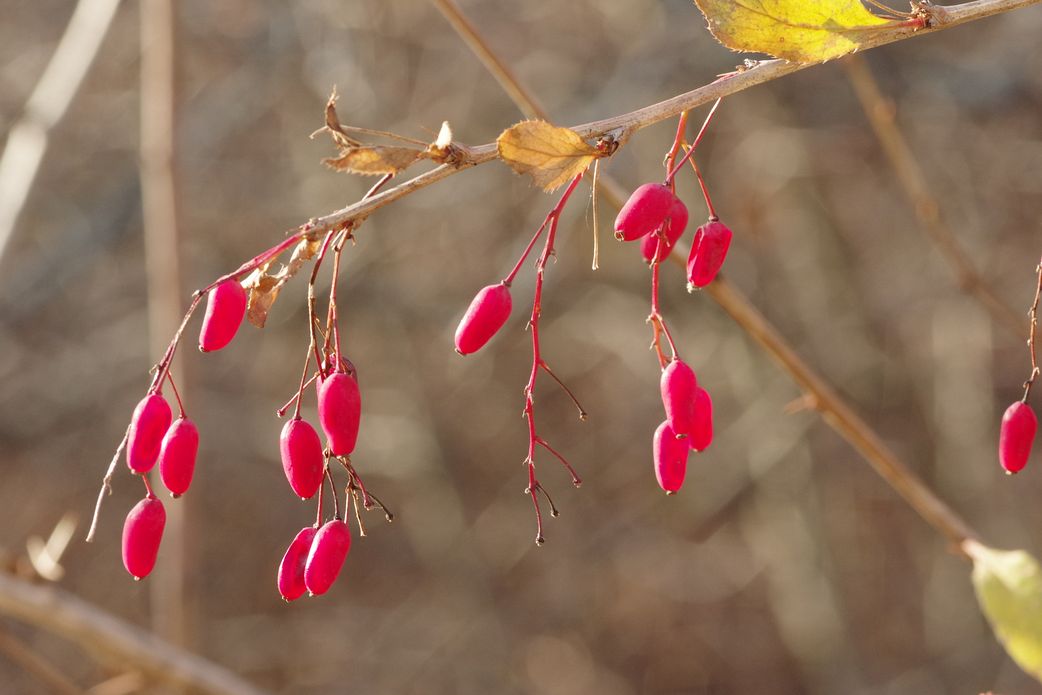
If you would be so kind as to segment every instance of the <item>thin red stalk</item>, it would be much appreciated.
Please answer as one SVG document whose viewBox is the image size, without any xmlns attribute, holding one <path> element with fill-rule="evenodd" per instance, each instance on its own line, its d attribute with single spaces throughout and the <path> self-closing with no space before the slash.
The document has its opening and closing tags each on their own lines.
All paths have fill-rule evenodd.
<svg viewBox="0 0 1042 695">
<path fill-rule="evenodd" d="M 1042 294 L 1042 260 L 1036 268 L 1038 279 L 1036 291 L 1032 305 L 1029 312 L 1029 332 L 1028 345 L 1032 367 L 1030 376 L 1024 385 L 1024 393 L 1022 398 L 1022 402 L 1027 403 L 1031 390 L 1040 371 L 1036 355 L 1036 335 L 1038 308 Z"/>
<path fill-rule="evenodd" d="M 151 486 L 147 475 L 142 474 L 139 476 L 142 481 L 146 489 L 146 496 L 149 498 L 155 498 L 155 495 Z"/>
<path fill-rule="evenodd" d="M 543 359 L 540 363 L 541 368 L 563 389 L 572 401 L 579 413 L 579 419 L 584 421 L 588 418 L 588 414 L 569 387 L 555 374 L 546 362 Z"/>
<path fill-rule="evenodd" d="M 183 405 L 182 400 L 173 378 L 169 370 L 168 369 L 167 375 L 168 381 L 174 393 L 176 401 L 178 406 L 180 418 L 185 418 L 185 411 Z"/>
<path fill-rule="evenodd" d="M 521 255 L 513 268 L 507 276 L 502 281 L 503 284 L 509 287 L 533 248 L 536 242 L 539 238 L 546 227 L 550 217 L 548 216 L 533 236 Z"/>
<path fill-rule="evenodd" d="M 583 177 L 583 172 L 574 177 L 553 209 L 549 213 L 519 262 L 518 268 L 543 229 L 548 229 L 543 249 L 536 266 L 536 274 L 532 308 L 529 323 L 532 335 L 533 360 L 528 382 L 524 389 L 525 399 L 524 414 L 527 420 L 529 435 L 528 453 L 524 462 L 528 469 L 529 483 L 525 492 L 532 498 L 537 524 L 536 543 L 541 544 L 545 541 L 542 530 L 542 516 L 537 494 L 542 489 L 537 479 L 535 468 L 535 448 L 539 438 L 536 432 L 533 395 L 540 367 L 544 362 L 541 356 L 539 338 L 539 323 L 544 274 L 547 263 L 554 250 L 554 245 L 559 218 L 563 208 Z M 512 280 L 517 271 L 517 266 L 508 278 Z"/>
<path fill-rule="evenodd" d="M 667 182 L 672 182 L 676 174 L 686 161 L 690 158 L 700 142 L 706 131 L 722 99 L 718 98 L 714 103 L 709 112 L 690 148 L 685 154 L 683 158 L 670 170 L 667 176 Z"/>
<path fill-rule="evenodd" d="M 303 391 L 307 389 L 318 377 L 319 373 L 317 372 L 312 375 L 292 397 L 280 408 L 276 412 L 277 417 L 283 417 L 288 409 L 295 404 L 300 402 Z M 299 417 L 299 408 L 294 411 L 294 418 Z M 308 353 L 310 357 L 310 347 Z M 305 366 L 307 368 L 307 361 Z M 306 376 L 306 368 L 305 373 Z"/>
<path fill-rule="evenodd" d="M 568 471 L 572 478 L 575 487 L 580 487 L 582 483 L 581 479 L 568 461 L 547 442 L 542 437 L 537 437 L 536 443 L 542 446 L 558 459 Z"/>
<path fill-rule="evenodd" d="M 716 221 L 720 218 L 717 215 L 701 173 L 694 159 L 692 157 L 689 161 L 693 169 L 698 181 L 700 187 L 708 210 L 709 218 L 712 221 Z M 693 148 L 689 148 L 688 151 L 693 151 Z"/>
<path fill-rule="evenodd" d="M 320 485 L 318 491 L 317 508 L 315 526 L 316 530 L 322 526 L 323 519 L 324 485 Z M 328 472 L 328 456 L 326 456 L 324 463 L 324 477 Z"/>
</svg>

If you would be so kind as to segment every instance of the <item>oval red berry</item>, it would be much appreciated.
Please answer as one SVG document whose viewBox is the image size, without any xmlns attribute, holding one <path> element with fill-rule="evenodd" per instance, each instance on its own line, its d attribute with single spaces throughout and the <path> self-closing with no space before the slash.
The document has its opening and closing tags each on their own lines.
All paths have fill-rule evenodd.
<svg viewBox="0 0 1042 695">
<path fill-rule="evenodd" d="M 472 301 L 456 330 L 455 337 L 456 351 L 462 355 L 467 355 L 475 352 L 485 345 L 505 323 L 509 318 L 512 308 L 512 301 L 509 289 L 504 283 L 488 286 L 479 291 Z"/>
<path fill-rule="evenodd" d="M 682 486 L 685 477 L 689 448 L 687 442 L 677 439 L 675 433 L 667 422 L 662 422 L 655 431 L 653 439 L 653 458 L 656 477 L 661 488 L 668 493 L 677 492 Z"/>
<path fill-rule="evenodd" d="M 165 510 L 160 500 L 154 497 L 147 497 L 142 500 L 129 512 L 124 525 L 122 540 L 122 553 L 124 565 L 128 572 L 137 579 L 145 578 L 154 568 L 166 520 Z"/>
<path fill-rule="evenodd" d="M 359 387 L 355 379 L 347 374 L 338 372 L 324 379 L 318 389 L 318 408 L 320 424 L 327 438 L 328 443 L 333 455 L 342 456 L 352 453 L 356 444 L 360 424 L 361 402 Z"/>
<path fill-rule="evenodd" d="M 671 207 L 666 225 L 663 232 L 664 244 L 659 256 L 660 261 L 668 257 L 671 253 L 676 243 L 686 229 L 688 221 L 688 213 L 686 205 L 677 197 Z M 644 259 L 649 264 L 653 261 L 660 238 L 659 234 L 654 231 L 642 238 L 641 245 L 641 252 Z"/>
<path fill-rule="evenodd" d="M 316 431 L 307 421 L 298 418 L 290 420 L 284 427 L 280 437 L 280 453 L 285 474 L 289 483 L 295 494 L 304 499 L 310 498 L 317 492 L 323 481 L 324 467 L 324 456 L 320 439 Z"/>
<path fill-rule="evenodd" d="M 138 403 L 133 414 L 127 437 L 126 460 L 129 467 L 134 473 L 144 473 L 152 469 L 159 455 L 160 447 L 165 434 L 170 425 L 172 415 L 168 402 L 160 394 L 149 394 Z"/>
<path fill-rule="evenodd" d="M 695 373 L 687 364 L 678 358 L 674 360 L 663 370 L 660 381 L 660 391 L 668 423 L 675 434 L 685 436 L 691 433 L 695 425 L 695 398 L 698 387 Z"/>
<path fill-rule="evenodd" d="M 341 570 L 350 548 L 351 540 L 348 526 L 344 521 L 334 520 L 324 524 L 315 535 L 305 564 L 304 579 L 307 590 L 314 595 L 325 594 L 335 581 Z"/>
<path fill-rule="evenodd" d="M 164 485 L 176 497 L 185 493 L 190 486 L 193 477 L 199 444 L 199 436 L 197 428 L 191 420 L 182 416 L 174 422 L 167 431 L 162 442 L 158 459 L 160 475 Z"/>
<path fill-rule="evenodd" d="M 673 192 L 666 186 L 656 183 L 648 183 L 637 188 L 622 207 L 615 221 L 615 238 L 621 241 L 634 241 L 656 230 L 665 220 L 675 199 Z"/>
<path fill-rule="evenodd" d="M 695 414 L 694 425 L 689 437 L 689 444 L 691 449 L 697 451 L 703 451 L 709 447 L 713 438 L 713 407 L 710 395 L 704 388 L 700 387 L 696 390 L 695 403 Z"/>
<path fill-rule="evenodd" d="M 1025 467 L 1030 454 L 1037 428 L 1037 419 L 1031 407 L 1025 403 L 1018 401 L 1009 406 L 1002 419 L 1000 430 L 999 447 L 999 458 L 1001 466 L 1009 473 L 1017 473 Z"/>
<path fill-rule="evenodd" d="M 223 348 L 231 342 L 243 321 L 247 306 L 247 293 L 239 282 L 230 278 L 219 284 L 210 291 L 199 339 L 199 349 L 204 352 L 215 351 Z"/>
<path fill-rule="evenodd" d="M 714 221 L 697 228 L 687 266 L 689 289 L 705 287 L 715 278 L 724 263 L 733 235 L 730 229 L 718 221 Z"/>
<path fill-rule="evenodd" d="M 306 590 L 305 581 L 305 565 L 317 531 L 314 527 L 306 527 L 299 532 L 288 547 L 279 566 L 277 576 L 277 587 L 280 594 L 286 601 L 292 601 L 303 595 Z"/>
</svg>

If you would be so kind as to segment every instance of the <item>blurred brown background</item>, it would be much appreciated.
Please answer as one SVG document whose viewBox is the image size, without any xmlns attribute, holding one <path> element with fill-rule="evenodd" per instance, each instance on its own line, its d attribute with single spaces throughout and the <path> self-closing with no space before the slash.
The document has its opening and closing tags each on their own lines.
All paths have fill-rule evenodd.
<svg viewBox="0 0 1042 695">
<path fill-rule="evenodd" d="M 785 413 L 799 391 L 707 296 L 687 295 L 680 272 L 666 268 L 662 303 L 683 351 L 715 398 L 717 437 L 711 450 L 692 459 L 683 493 L 665 498 L 652 477 L 649 439 L 662 414 L 647 325 L 648 273 L 635 248 L 602 237 L 600 271 L 590 271 L 591 215 L 585 186 L 567 210 L 546 287 L 543 339 L 547 358 L 592 414 L 581 424 L 565 396 L 544 378 L 537 398 L 540 433 L 570 458 L 586 482 L 578 492 L 551 458 L 540 460 L 540 476 L 563 511 L 538 549 L 522 468 L 527 432 L 518 414 L 531 354 L 523 317 L 532 285 L 528 270 L 515 283 L 515 317 L 487 350 L 463 360 L 451 351 L 454 326 L 477 289 L 503 276 L 553 201 L 497 162 L 463 173 L 373 215 L 346 254 L 340 290 L 348 353 L 359 368 L 366 408 L 355 462 L 366 481 L 400 516 L 390 527 L 371 514 L 368 538 L 356 540 L 342 577 L 327 596 L 284 605 L 274 588 L 274 570 L 287 543 L 314 512 L 290 493 L 279 464 L 276 409 L 294 392 L 307 342 L 303 278 L 286 288 L 264 332 L 246 326 L 228 350 L 204 357 L 193 349 L 197 318 L 185 343 L 187 408 L 202 432 L 199 468 L 186 505 L 187 561 L 182 567 L 161 552 L 159 572 L 185 574 L 186 604 L 170 607 L 156 581 L 133 583 L 120 564 L 122 518 L 142 492 L 121 463 L 95 545 L 82 543 L 99 481 L 158 355 L 150 351 L 138 161 L 139 4 L 125 2 L 51 147 L 0 266 L 0 543 L 13 558 L 71 509 L 80 521 L 59 586 L 128 621 L 149 626 L 155 605 L 185 615 L 188 647 L 274 693 L 645 693 L 1033 693 L 1040 689 L 1005 656 L 975 605 L 966 565 L 812 412 Z M 1013 479 L 1002 475 L 994 456 L 998 420 L 1029 371 L 1023 336 L 1011 335 L 965 293 L 920 228 L 838 63 L 829 63 L 726 99 L 698 155 L 719 212 L 736 234 L 725 272 L 931 486 L 994 545 L 1042 552 L 1042 461 Z M 430 3 L 380 0 L 265 2 L 187 0 L 177 5 L 178 169 L 183 296 L 276 242 L 286 229 L 357 200 L 373 181 L 327 171 L 328 141 L 308 138 L 335 83 L 344 122 L 430 139 L 447 119 L 460 142 L 486 143 L 521 116 Z M 949 222 L 999 296 L 1025 313 L 1034 291 L 1042 189 L 1042 10 L 1038 7 L 867 53 Z M 684 0 L 462 1 L 462 7 L 562 125 L 632 110 L 707 82 L 741 61 L 711 38 L 695 5 Z M 73 3 L 56 0 L 1 0 L 0 5 L 0 134 L 12 128 L 60 37 Z M 0 626 L 85 688 L 114 674 L 65 641 L 5 618 Z M 673 122 L 638 133 L 606 168 L 629 188 L 658 177 Z M 0 692 L 45 693 L 50 689 L 0 651 Z M 696 221 L 706 213 L 689 170 L 679 185 Z M 603 235 L 614 213 L 600 209 Z"/>
</svg>

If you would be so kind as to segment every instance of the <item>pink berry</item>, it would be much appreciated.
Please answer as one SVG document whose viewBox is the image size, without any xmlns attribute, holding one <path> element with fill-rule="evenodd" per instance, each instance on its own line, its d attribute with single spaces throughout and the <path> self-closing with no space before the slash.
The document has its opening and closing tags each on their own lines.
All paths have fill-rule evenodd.
<svg viewBox="0 0 1042 695">
<path fill-rule="evenodd" d="M 233 279 L 223 281 L 210 291 L 199 340 L 199 349 L 204 352 L 220 350 L 231 342 L 242 322 L 247 308 L 247 293 L 239 282 Z"/>
<path fill-rule="evenodd" d="M 126 449 L 126 458 L 129 468 L 136 473 L 145 473 L 155 465 L 163 438 L 170 424 L 172 416 L 170 408 L 165 399 L 159 394 L 149 394 L 139 402 L 134 411 L 128 433 Z"/>
<path fill-rule="evenodd" d="M 664 231 L 665 242 L 659 256 L 660 261 L 668 257 L 672 251 L 674 246 L 685 230 L 688 222 L 688 212 L 686 206 L 680 199 L 675 198 L 669 213 L 669 217 Z M 654 230 L 642 238 L 641 245 L 641 252 L 645 262 L 650 264 L 653 260 L 660 237 Z"/>
<path fill-rule="evenodd" d="M 456 351 L 462 355 L 467 355 L 475 352 L 485 345 L 505 323 L 511 314 L 512 301 L 509 289 L 504 283 L 488 286 L 479 291 L 469 306 L 456 331 L 455 336 Z"/>
<path fill-rule="evenodd" d="M 687 267 L 689 290 L 706 286 L 715 278 L 724 262 L 733 235 L 730 229 L 718 221 L 712 221 L 698 228 L 695 235 Z"/>
<path fill-rule="evenodd" d="M 681 437 L 689 435 L 693 431 L 696 419 L 695 410 L 695 398 L 698 387 L 695 372 L 684 362 L 677 357 L 662 372 L 660 383 L 661 396 L 668 422 L 672 431 Z"/>
<path fill-rule="evenodd" d="M 318 530 L 311 545 L 305 565 L 304 580 L 307 590 L 313 595 L 323 595 L 333 584 L 341 570 L 350 548 L 351 538 L 347 523 L 339 519 L 328 522 Z"/>
<path fill-rule="evenodd" d="M 324 458 L 322 446 L 318 435 L 314 428 L 303 419 L 295 418 L 286 423 L 280 437 L 280 450 L 283 467 L 288 481 L 295 494 L 304 499 L 310 498 L 317 492 L 323 481 L 324 467 Z"/>
<path fill-rule="evenodd" d="M 124 565 L 128 572 L 138 580 L 147 576 L 154 568 L 166 520 L 166 513 L 161 501 L 154 497 L 150 496 L 142 500 L 129 512 L 124 525 L 122 540 L 122 552 Z"/>
<path fill-rule="evenodd" d="M 681 487 L 685 477 L 689 448 L 687 443 L 678 439 L 667 421 L 663 421 L 654 433 L 653 442 L 653 458 L 656 477 L 661 488 L 668 493 L 676 493 Z"/>
<path fill-rule="evenodd" d="M 295 537 L 286 551 L 278 568 L 277 585 L 280 595 L 287 601 L 292 601 L 303 595 L 306 590 L 305 581 L 305 565 L 317 531 L 314 527 L 304 527 Z"/>
<path fill-rule="evenodd" d="M 327 438 L 328 444 L 334 455 L 343 456 L 352 453 L 355 447 L 359 429 L 361 409 L 361 399 L 358 384 L 352 376 L 338 371 L 324 379 L 318 388 L 318 409 L 320 424 Z"/>
<path fill-rule="evenodd" d="M 690 434 L 689 440 L 690 448 L 696 451 L 703 451 L 709 447 L 713 438 L 713 424 L 712 401 L 708 392 L 700 386 L 695 393 L 695 415 L 694 426 Z"/>
<path fill-rule="evenodd" d="M 648 183 L 637 188 L 620 210 L 614 225 L 616 239 L 623 241 L 634 241 L 656 230 L 663 222 L 669 213 L 675 197 L 672 191 L 666 186 L 656 183 Z"/>
<path fill-rule="evenodd" d="M 198 430 L 192 421 L 185 417 L 180 417 L 168 429 L 162 441 L 158 460 L 161 479 L 173 496 L 178 497 L 187 491 L 191 483 L 194 472 L 199 442 Z"/>
<path fill-rule="evenodd" d="M 1031 407 L 1024 402 L 1018 401 L 1009 406 L 1004 415 L 1001 422 L 999 442 L 999 459 L 1002 466 L 1008 473 L 1013 474 L 1018 472 L 1024 468 L 1028 460 L 1037 428 L 1037 419 Z"/>
</svg>

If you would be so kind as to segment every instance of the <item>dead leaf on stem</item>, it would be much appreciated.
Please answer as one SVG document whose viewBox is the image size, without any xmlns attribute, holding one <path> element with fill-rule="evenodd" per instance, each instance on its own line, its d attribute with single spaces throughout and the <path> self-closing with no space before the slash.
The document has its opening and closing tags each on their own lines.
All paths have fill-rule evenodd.
<svg viewBox="0 0 1042 695">
<path fill-rule="evenodd" d="M 320 239 L 305 239 L 301 240 L 295 248 L 288 263 L 275 273 L 269 273 L 268 270 L 275 261 L 270 262 L 257 269 L 242 282 L 248 294 L 247 317 L 250 323 L 260 328 L 264 327 L 271 307 L 277 298 L 283 286 L 300 270 L 304 263 L 314 257 L 322 243 Z"/>
<path fill-rule="evenodd" d="M 558 127 L 541 120 L 529 120 L 517 124 L 501 133 L 497 140 L 499 156 L 517 173 L 530 175 L 536 184 L 551 192 L 585 170 L 595 159 L 605 155 L 600 150 L 584 141 L 578 134 L 568 128 Z"/>
<path fill-rule="evenodd" d="M 334 145 L 338 150 L 338 156 L 322 159 L 324 164 L 337 171 L 365 175 L 398 174 L 419 160 L 431 160 L 442 163 L 452 158 L 456 152 L 452 142 L 452 132 L 447 121 L 443 124 L 436 140 L 429 143 L 388 132 L 342 125 L 336 111 L 337 94 L 335 88 L 325 106 L 325 126 L 311 135 L 326 131 L 331 135 Z M 361 142 L 356 136 L 373 136 L 403 142 L 408 145 L 375 145 Z"/>
</svg>

